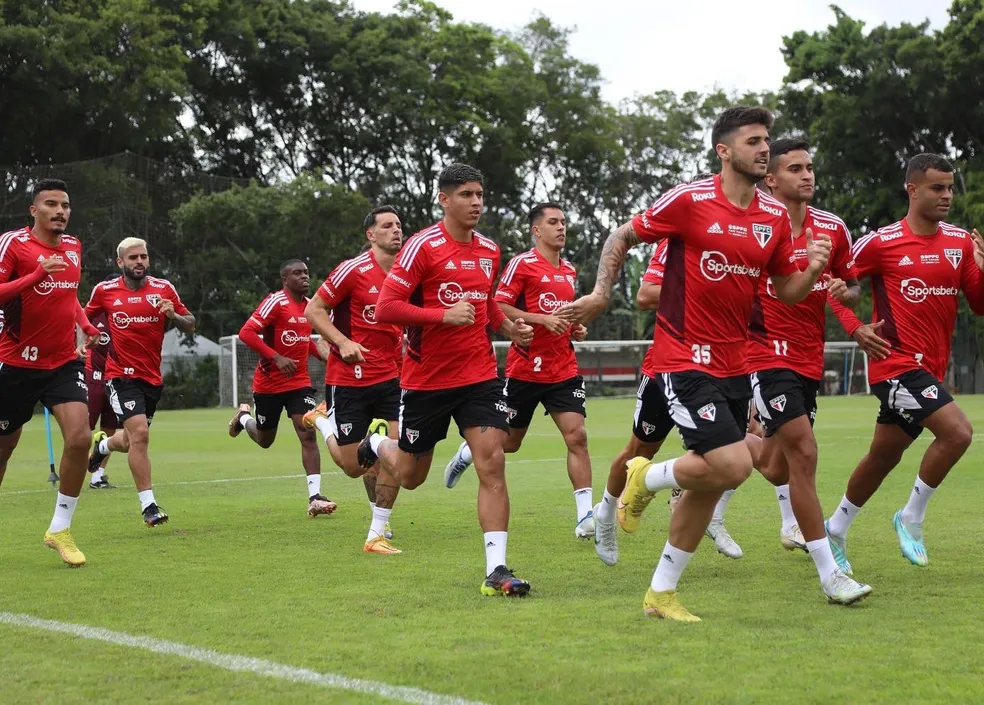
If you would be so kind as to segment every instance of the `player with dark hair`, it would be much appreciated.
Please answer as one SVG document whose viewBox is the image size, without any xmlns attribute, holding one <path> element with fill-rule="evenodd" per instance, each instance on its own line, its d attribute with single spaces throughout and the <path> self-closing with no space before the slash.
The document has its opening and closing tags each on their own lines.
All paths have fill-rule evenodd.
<svg viewBox="0 0 984 705">
<path fill-rule="evenodd" d="M 877 325 L 890 349 L 890 354 L 873 356 L 869 362 L 868 377 L 871 389 L 881 403 L 870 448 L 850 478 L 845 495 L 827 523 L 827 530 L 835 546 L 834 555 L 845 573 L 851 570 L 846 554 L 846 537 L 853 520 L 925 428 L 936 436 L 925 452 L 907 504 L 894 514 L 893 523 L 903 556 L 917 567 L 929 564 L 922 529 L 929 500 L 968 448 L 974 435 L 971 424 L 942 381 L 947 369 L 958 308 L 958 294 L 962 291 L 975 314 L 984 315 L 984 241 L 976 230 L 971 233 L 945 222 L 954 196 L 954 168 L 944 157 L 934 154 L 918 154 L 909 161 L 905 176 L 909 205 L 907 215 L 898 222 L 866 235 L 854 244 L 852 252 L 858 275 L 871 278 L 874 305 L 873 324 L 866 327 L 869 336 Z M 856 337 L 864 326 L 851 312 L 834 304 L 834 309 L 848 333 Z"/>
<path fill-rule="evenodd" d="M 483 176 L 479 170 L 465 164 L 451 164 L 439 176 L 439 202 L 446 216 L 439 222 L 409 238 L 386 279 L 376 307 L 377 321 L 408 326 L 408 346 L 403 368 L 399 442 L 371 433 L 358 447 L 362 467 L 370 467 L 381 460 L 376 490 L 377 506 L 388 519 L 397 486 L 412 490 L 424 482 L 432 463 L 434 446 L 446 436 L 452 417 L 472 451 L 478 480 L 478 517 L 484 533 L 486 576 L 480 588 L 483 595 L 524 596 L 531 587 L 505 565 L 509 508 L 503 448 L 509 428 L 506 403 L 490 335 L 499 330 L 519 345 L 528 346 L 534 330 L 520 318 L 510 322 L 494 299 L 494 285 L 499 275 L 500 247 L 474 230 L 481 216 L 484 202 Z"/>
<path fill-rule="evenodd" d="M 308 357 L 327 360 L 327 349 L 320 349 L 311 338 L 312 326 L 306 315 L 310 275 L 306 263 L 299 259 L 289 259 L 280 266 L 281 289 L 268 295 L 239 330 L 239 339 L 260 356 L 253 378 L 254 409 L 244 402 L 229 423 L 229 435 L 235 439 L 244 430 L 254 443 L 264 449 L 271 447 L 276 439 L 281 415 L 286 413 L 300 442 L 302 466 L 306 475 L 308 506 L 307 513 L 311 518 L 336 511 L 336 504 L 322 494 L 320 452 L 314 432 L 303 423 L 304 415 L 315 408 L 315 393 L 308 370 Z"/>
<path fill-rule="evenodd" d="M 851 265 L 851 237 L 842 219 L 810 205 L 815 189 L 813 162 L 806 141 L 795 139 L 780 139 L 771 144 L 769 168 L 764 181 L 771 194 L 786 207 L 791 219 L 795 256 L 799 262 L 805 261 L 807 232 L 824 232 L 831 238 L 831 254 L 823 275 L 803 302 L 791 307 L 778 300 L 771 280 L 762 278 L 753 307 L 749 331 L 748 360 L 755 406 L 766 432 L 759 470 L 775 487 L 782 517 L 781 544 L 789 550 L 805 549 L 815 562 L 822 589 L 830 601 L 845 604 L 864 598 L 872 589 L 849 578 L 837 565 L 824 527 L 822 507 L 816 492 L 817 447 L 813 426 L 824 365 L 825 314 L 828 298 L 853 307 L 861 295 L 856 273 Z"/>
<path fill-rule="evenodd" d="M 576 538 L 586 539 L 595 537 L 590 463 L 585 426 L 586 396 L 583 379 L 579 374 L 572 340 L 584 340 L 588 330 L 579 324 L 572 325 L 556 316 L 555 311 L 575 298 L 576 269 L 560 254 L 566 242 L 566 218 L 563 208 L 555 203 L 540 203 L 531 210 L 529 219 L 535 247 L 514 257 L 504 269 L 495 298 L 507 317 L 512 320 L 522 319 L 534 327 L 533 340 L 527 348 L 512 344 L 507 355 L 505 388 L 509 427 L 504 453 L 516 453 L 522 444 L 537 407 L 541 404 L 557 426 L 567 447 L 567 471 L 573 487 L 576 513 L 574 533 Z M 445 485 L 452 488 L 472 462 L 472 454 L 467 442 L 463 442 L 445 469 Z"/>
<path fill-rule="evenodd" d="M 111 436 L 119 429 L 115 413 L 111 407 L 105 384 L 105 365 L 111 343 L 108 317 L 104 311 L 95 316 L 91 322 L 99 333 L 98 342 L 87 351 L 85 362 L 85 374 L 88 391 L 89 428 L 93 435 L 93 443 L 97 442 L 95 432 L 97 427 L 105 436 Z M 107 455 L 99 466 L 92 471 L 89 485 L 90 489 L 115 489 L 104 470 L 111 456 Z"/>
<path fill-rule="evenodd" d="M 668 238 L 665 275 L 660 301 L 651 362 L 654 381 L 666 403 L 665 413 L 652 412 L 653 441 L 664 439 L 674 423 L 679 429 L 689 451 L 682 457 L 655 463 L 644 457 L 629 461 L 626 484 L 616 511 L 620 525 L 629 533 L 636 531 L 644 509 L 660 489 L 686 489 L 670 523 L 670 534 L 643 604 L 647 614 L 683 621 L 700 621 L 678 602 L 676 584 L 706 530 L 723 491 L 738 487 L 751 473 L 754 459 L 745 441 L 750 390 L 746 369 L 746 339 L 755 292 L 763 272 L 771 275 L 777 295 L 784 303 L 796 304 L 808 295 L 827 264 L 831 240 L 825 235 L 807 232 L 807 268 L 800 272 L 795 265 L 788 212 L 782 204 L 754 187 L 768 169 L 771 114 L 763 108 L 736 107 L 725 110 L 715 123 L 712 134 L 715 150 L 722 163 L 721 173 L 712 179 L 678 186 L 657 200 L 649 209 L 613 232 L 604 243 L 594 290 L 559 312 L 570 321 L 588 322 L 604 310 L 628 250 L 641 242 Z"/>
<path fill-rule="evenodd" d="M 305 314 L 315 329 L 330 345 L 330 360 L 326 370 L 326 402 L 305 416 L 305 424 L 321 432 L 335 463 L 351 478 L 363 477 L 373 516 L 363 551 L 377 553 L 399 553 L 388 541 L 393 537 L 388 522 L 388 509 L 376 505 L 377 467 L 365 468 L 359 463 L 358 446 L 368 432 L 378 431 L 396 438 L 400 404 L 400 350 L 403 334 L 399 326 L 378 322 L 376 315 L 377 299 L 402 245 L 402 225 L 398 212 L 391 205 L 373 208 L 364 220 L 365 236 L 371 249 L 339 264 L 308 303 Z"/>
<path fill-rule="evenodd" d="M 81 325 L 90 347 L 98 338 L 98 332 L 85 318 L 77 298 L 82 262 L 81 243 L 65 233 L 72 209 L 65 182 L 47 178 L 34 185 L 30 210 L 34 225 L 0 235 L 0 307 L 4 312 L 0 349 L 0 483 L 21 435 L 22 428 L 31 418 L 38 401 L 48 408 L 60 427 L 64 442 L 59 469 L 60 484 L 52 520 L 44 537 L 44 544 L 57 551 L 65 563 L 74 567 L 85 565 L 85 556 L 76 546 L 70 526 L 86 474 L 85 456 L 89 445 L 87 394 L 83 365 L 76 348 L 76 328 Z"/>
<path fill-rule="evenodd" d="M 150 261 L 145 240 L 128 236 L 117 246 L 117 264 L 123 272 L 122 276 L 96 285 L 84 312 L 91 319 L 104 312 L 109 319 L 112 348 L 107 358 L 105 378 L 111 405 L 122 428 L 111 437 L 98 432 L 89 457 L 89 470 L 93 471 L 100 466 L 111 451 L 126 452 L 140 502 L 143 521 L 149 528 L 167 522 L 169 517 L 157 503 L 152 487 L 151 463 L 149 456 L 149 430 L 163 390 L 161 359 L 164 334 L 170 320 L 184 333 L 194 332 L 195 318 L 185 306 L 170 281 L 149 276 Z"/>
</svg>

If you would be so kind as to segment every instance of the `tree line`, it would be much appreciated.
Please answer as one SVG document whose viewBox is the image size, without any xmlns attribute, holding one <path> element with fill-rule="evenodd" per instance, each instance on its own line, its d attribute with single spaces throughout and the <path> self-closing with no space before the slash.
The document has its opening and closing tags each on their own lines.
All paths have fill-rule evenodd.
<svg viewBox="0 0 984 705">
<path fill-rule="evenodd" d="M 55 0 L 0 5 L 0 164 L 6 164 L 0 224 L 12 228 L 26 223 L 26 187 L 38 175 L 59 175 L 69 180 L 76 205 L 72 230 L 85 241 L 87 287 L 113 271 L 113 245 L 128 234 L 147 236 L 157 272 L 173 280 L 211 338 L 235 332 L 261 296 L 275 285 L 278 262 L 301 254 L 320 278 L 361 244 L 361 219 L 370 206 L 386 202 L 398 207 L 410 232 L 436 220 L 436 173 L 451 160 L 469 162 L 486 173 L 486 212 L 480 227 L 510 254 L 529 247 L 525 214 L 537 200 L 564 203 L 570 220 L 569 255 L 581 271 L 582 289 L 591 286 L 601 239 L 666 189 L 715 165 L 705 139 L 716 112 L 734 102 L 764 104 L 777 113 L 776 134 L 805 136 L 815 148 L 819 206 L 840 214 L 856 233 L 891 222 L 905 213 L 902 164 L 920 150 L 945 153 L 960 169 L 953 221 L 972 226 L 984 221 L 984 0 L 954 0 L 946 27 L 933 31 L 928 24 L 866 27 L 833 5 L 830 26 L 818 32 L 796 32 L 783 41 L 788 75 L 774 91 L 752 95 L 657 92 L 612 104 L 602 99 L 600 69 L 569 54 L 569 32 L 542 15 L 514 33 L 459 21 L 430 1 L 405 0 L 393 14 L 369 13 L 332 0 Z M 610 311 L 591 328 L 594 338 L 642 338 L 651 322 L 631 305 L 642 262 L 630 262 Z"/>
</svg>

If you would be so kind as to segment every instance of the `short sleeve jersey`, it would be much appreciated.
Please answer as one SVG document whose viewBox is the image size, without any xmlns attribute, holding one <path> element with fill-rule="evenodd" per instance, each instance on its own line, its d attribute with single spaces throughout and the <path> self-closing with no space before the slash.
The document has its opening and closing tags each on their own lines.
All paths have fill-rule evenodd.
<svg viewBox="0 0 984 705">
<path fill-rule="evenodd" d="M 305 297 L 295 301 L 285 289 L 269 294 L 260 304 L 243 327 L 251 327 L 266 344 L 278 354 L 294 361 L 298 371 L 288 378 L 271 360 L 261 358 L 256 367 L 253 379 L 253 392 L 261 394 L 276 394 L 311 387 L 311 380 L 308 371 L 308 361 L 312 328 L 305 315 L 305 310 L 309 299 Z"/>
<path fill-rule="evenodd" d="M 745 374 L 747 332 L 758 281 L 763 273 L 788 277 L 796 271 L 788 212 L 780 202 L 757 190 L 747 208 L 742 209 L 729 202 L 722 191 L 719 175 L 712 178 L 678 186 L 660 198 L 646 211 L 633 219 L 632 224 L 637 235 L 646 243 L 668 238 L 664 275 L 652 354 L 643 370 L 647 374 L 697 370 L 721 378 Z"/>
</svg>

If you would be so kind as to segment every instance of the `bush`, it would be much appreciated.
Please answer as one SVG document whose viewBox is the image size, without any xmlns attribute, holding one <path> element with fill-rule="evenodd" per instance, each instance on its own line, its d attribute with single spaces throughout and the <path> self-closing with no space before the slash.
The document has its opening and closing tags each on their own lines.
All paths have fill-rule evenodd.
<svg viewBox="0 0 984 705">
<path fill-rule="evenodd" d="M 164 388 L 162 398 L 158 406 L 161 409 L 180 409 L 216 407 L 219 403 L 219 367 L 217 358 L 211 355 L 201 358 L 179 358 L 173 361 L 171 368 L 164 377 Z"/>
</svg>

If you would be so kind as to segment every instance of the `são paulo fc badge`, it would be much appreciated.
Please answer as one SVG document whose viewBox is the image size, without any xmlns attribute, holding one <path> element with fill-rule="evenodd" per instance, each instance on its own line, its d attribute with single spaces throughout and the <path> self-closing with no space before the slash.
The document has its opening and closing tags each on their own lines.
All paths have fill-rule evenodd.
<svg viewBox="0 0 984 705">
<path fill-rule="evenodd" d="M 713 403 L 709 403 L 698 410 L 698 415 L 705 420 L 713 422 L 716 417 L 716 408 Z"/>
<path fill-rule="evenodd" d="M 79 266 L 78 254 L 74 251 L 69 251 L 65 254 L 67 254 L 69 260 L 77 267 Z"/>
<path fill-rule="evenodd" d="M 934 400 L 938 398 L 938 389 L 936 385 L 931 386 L 922 391 L 921 395 L 928 399 Z"/>
<path fill-rule="evenodd" d="M 5 420 L 0 420 L 0 431 L 6 430 L 9 426 L 9 421 Z"/>
<path fill-rule="evenodd" d="M 131 400 L 126 402 L 123 405 L 127 410 L 132 411 L 135 409 L 135 401 Z"/>
<path fill-rule="evenodd" d="M 488 278 L 491 279 L 492 267 L 492 259 L 488 258 L 479 258 L 479 265 Z"/>
<path fill-rule="evenodd" d="M 948 248 L 943 251 L 946 259 L 950 262 L 954 269 L 957 269 L 962 259 L 962 249 L 950 249 Z"/>
<path fill-rule="evenodd" d="M 644 432 L 647 436 L 652 434 L 655 430 L 655 426 L 647 422 L 642 422 L 642 427 Z"/>
<path fill-rule="evenodd" d="M 772 238 L 773 231 L 771 226 L 759 224 L 753 224 L 752 228 L 754 236 L 762 248 L 764 248 Z"/>
<path fill-rule="evenodd" d="M 344 436 L 348 436 L 351 432 L 353 424 L 349 423 L 344 423 L 339 425 L 339 428 Z"/>
<path fill-rule="evenodd" d="M 410 443 L 414 443 L 419 437 L 419 431 L 414 429 L 409 429 L 409 427 L 406 431 L 406 436 Z"/>
<path fill-rule="evenodd" d="M 149 294 L 145 296 L 147 302 L 154 306 L 155 308 L 159 306 L 161 299 L 160 295 L 154 294 Z"/>
<path fill-rule="evenodd" d="M 783 412 L 786 405 L 786 395 L 781 395 L 777 397 L 772 399 L 771 399 L 769 403 L 771 407 L 780 412 Z"/>
</svg>

